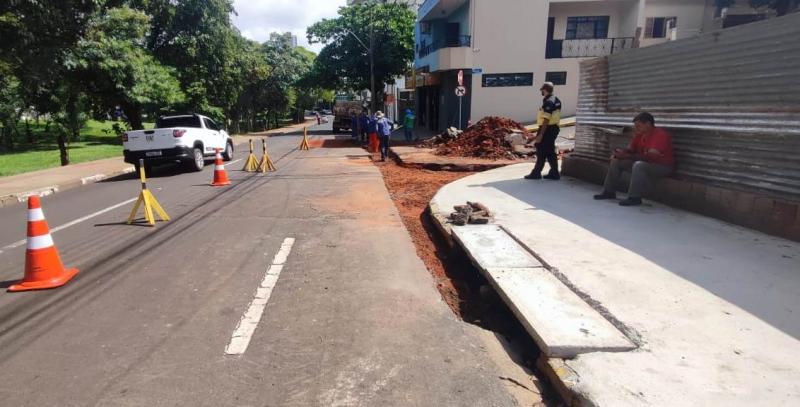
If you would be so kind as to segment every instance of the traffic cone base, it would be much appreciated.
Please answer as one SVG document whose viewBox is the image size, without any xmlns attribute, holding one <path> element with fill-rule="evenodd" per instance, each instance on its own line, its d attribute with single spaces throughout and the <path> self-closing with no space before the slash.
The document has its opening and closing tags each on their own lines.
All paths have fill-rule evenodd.
<svg viewBox="0 0 800 407">
<path fill-rule="evenodd" d="M 257 157 L 252 153 L 247 157 L 247 158 L 246 162 L 242 170 L 246 172 L 253 172 L 257 170 L 259 165 Z"/>
<path fill-rule="evenodd" d="M 275 171 L 277 170 L 267 151 L 266 144 L 266 140 L 262 140 L 262 158 L 258 165 L 257 171 L 263 173 Z"/>
<path fill-rule="evenodd" d="M 136 217 L 139 207 L 142 206 L 146 222 L 151 226 L 155 226 L 156 220 L 155 222 L 154 211 L 160 217 L 162 221 L 169 221 L 170 219 L 164 210 L 146 186 L 146 178 L 144 162 L 140 159 L 140 177 L 142 185 L 142 188 L 138 198 L 131 212 L 127 221 L 128 225 L 132 224 Z"/>
<path fill-rule="evenodd" d="M 308 150 L 310 149 L 309 146 L 307 134 L 307 128 L 304 128 L 303 140 L 302 141 L 300 146 L 300 150 Z"/>
<path fill-rule="evenodd" d="M 258 171 L 263 173 L 275 171 L 277 170 L 274 164 L 268 155 L 264 155 L 264 156 L 258 166 Z"/>
<path fill-rule="evenodd" d="M 36 196 L 31 196 L 28 202 L 28 222 L 27 245 L 25 261 L 25 273 L 23 279 L 16 284 L 11 285 L 8 289 L 9 292 L 16 292 L 55 288 L 64 285 L 78 273 L 76 268 L 64 269 L 64 268 L 49 231 L 48 226 L 41 209 L 40 198 Z"/>
<path fill-rule="evenodd" d="M 66 269 L 59 276 L 43 280 L 36 280 L 32 278 L 31 281 L 23 280 L 17 284 L 11 285 L 8 289 L 9 292 L 17 292 L 37 290 L 56 288 L 64 285 L 78 273 L 78 269 L 74 268 Z"/>
<path fill-rule="evenodd" d="M 250 151 L 246 161 L 242 170 L 246 172 L 256 172 L 259 168 L 259 163 L 253 151 L 253 143 L 252 138 L 249 142 Z"/>
<path fill-rule="evenodd" d="M 170 219 L 164 210 L 160 205 L 156 199 L 148 189 L 143 189 L 140 194 L 138 199 L 127 220 L 127 224 L 132 224 L 135 219 L 139 207 L 143 206 L 144 217 L 145 221 L 152 226 L 155 226 L 156 221 L 154 216 L 154 212 L 160 217 L 162 221 L 169 221 Z"/>
</svg>

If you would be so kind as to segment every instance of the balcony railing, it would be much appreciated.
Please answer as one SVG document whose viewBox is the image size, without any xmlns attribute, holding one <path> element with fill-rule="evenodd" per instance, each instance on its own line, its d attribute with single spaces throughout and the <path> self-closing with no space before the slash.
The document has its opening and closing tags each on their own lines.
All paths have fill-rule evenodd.
<svg viewBox="0 0 800 407">
<path fill-rule="evenodd" d="M 471 36 L 459 36 L 457 37 L 451 37 L 435 40 L 430 44 L 426 44 L 424 43 L 418 44 L 418 57 L 423 58 L 436 51 L 443 48 L 460 47 L 471 47 Z"/>
<path fill-rule="evenodd" d="M 546 58 L 550 59 L 559 58 L 571 58 L 594 57 L 606 56 L 627 49 L 633 48 L 634 42 L 634 37 L 620 37 L 621 38 L 585 39 L 553 40 L 547 42 L 546 53 Z"/>
</svg>

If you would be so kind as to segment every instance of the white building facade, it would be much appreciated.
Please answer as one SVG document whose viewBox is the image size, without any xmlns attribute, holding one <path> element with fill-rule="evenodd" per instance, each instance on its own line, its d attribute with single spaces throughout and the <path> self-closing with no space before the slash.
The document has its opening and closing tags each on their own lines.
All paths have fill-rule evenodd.
<svg viewBox="0 0 800 407">
<path fill-rule="evenodd" d="M 524 123 L 532 122 L 541 103 L 540 84 L 548 80 L 556 84 L 556 95 L 562 100 L 564 117 L 575 115 L 577 99 L 580 62 L 585 59 L 694 36 L 707 30 L 719 28 L 718 11 L 711 0 L 426 0 L 419 9 L 416 28 L 415 67 L 417 73 L 410 86 L 415 86 L 419 125 L 438 132 L 451 126 L 458 126 L 458 99 L 455 95 L 458 71 L 462 70 L 467 94 L 461 101 L 461 128 L 486 116 L 505 116 Z"/>
</svg>

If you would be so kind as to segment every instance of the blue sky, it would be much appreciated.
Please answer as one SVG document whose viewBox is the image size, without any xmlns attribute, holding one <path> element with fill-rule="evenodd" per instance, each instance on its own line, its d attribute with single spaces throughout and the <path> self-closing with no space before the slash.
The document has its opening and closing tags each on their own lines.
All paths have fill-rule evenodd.
<svg viewBox="0 0 800 407">
<path fill-rule="evenodd" d="M 283 32 L 289 31 L 298 37 L 298 44 L 317 52 L 323 47 L 320 43 L 309 47 L 306 37 L 306 27 L 324 18 L 333 18 L 337 16 L 337 11 L 339 7 L 346 5 L 346 0 L 234 0 L 234 6 L 238 15 L 233 16 L 234 25 L 239 29 L 246 38 L 262 42 L 268 39 L 270 33 L 274 31 Z"/>
</svg>

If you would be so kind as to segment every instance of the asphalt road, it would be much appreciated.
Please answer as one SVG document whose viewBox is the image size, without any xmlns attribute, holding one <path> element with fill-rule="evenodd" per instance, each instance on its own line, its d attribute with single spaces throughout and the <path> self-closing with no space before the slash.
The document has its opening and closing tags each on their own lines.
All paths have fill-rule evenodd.
<svg viewBox="0 0 800 407">
<path fill-rule="evenodd" d="M 269 151 L 279 171 L 271 174 L 241 173 L 242 160 L 228 167 L 231 187 L 210 188 L 213 165 L 196 174 L 162 168 L 147 184 L 173 221 L 152 227 L 124 225 L 133 203 L 121 204 L 138 196 L 139 180 L 132 176 L 78 188 L 43 198 L 43 209 L 51 229 L 72 224 L 52 234 L 65 265 L 81 270 L 66 286 L 53 290 L 22 293 L 0 293 L 0 404 L 18 406 L 162 405 L 323 406 L 379 405 L 426 406 L 502 406 L 515 404 L 497 366 L 472 327 L 456 320 L 440 299 L 401 222 L 377 170 L 358 148 L 322 148 L 298 152 L 299 134 L 269 138 Z M 25 246 L 7 247 L 26 238 L 26 205 L 0 208 L 0 287 L 22 278 Z M 328 131 L 312 127 L 313 138 L 323 137 Z M 244 146 L 238 146 L 236 159 L 243 159 Z"/>
</svg>

